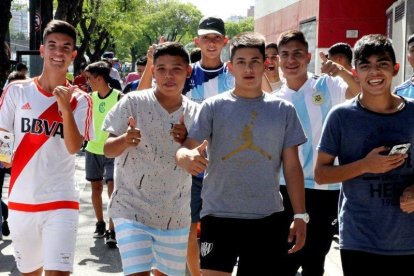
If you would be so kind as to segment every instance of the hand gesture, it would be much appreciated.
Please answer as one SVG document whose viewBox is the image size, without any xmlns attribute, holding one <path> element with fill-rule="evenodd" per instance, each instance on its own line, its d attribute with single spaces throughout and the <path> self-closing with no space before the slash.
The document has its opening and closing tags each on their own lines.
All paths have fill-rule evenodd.
<svg viewBox="0 0 414 276">
<path fill-rule="evenodd" d="M 58 106 L 58 110 L 63 113 L 68 112 L 72 112 L 70 105 L 70 101 L 72 97 L 72 95 L 77 86 L 71 86 L 71 85 L 67 87 L 65 86 L 56 86 L 52 93 L 56 98 Z"/>
<path fill-rule="evenodd" d="M 184 116 L 183 114 L 180 118 L 178 123 L 177 124 L 173 124 L 171 129 L 170 133 L 173 137 L 174 141 L 180 144 L 182 144 L 185 140 L 187 136 L 188 133 L 186 127 L 184 123 Z"/>
<path fill-rule="evenodd" d="M 156 47 L 161 44 L 165 42 L 165 40 L 164 36 L 161 36 L 159 40 L 158 44 L 154 44 L 150 45 L 147 51 L 147 63 L 153 64 L 153 54 Z"/>
<path fill-rule="evenodd" d="M 408 213 L 412 213 L 414 210 L 414 185 L 410 185 L 412 186 L 407 187 L 404 191 L 400 198 L 400 207 L 403 212 Z"/>
<path fill-rule="evenodd" d="M 12 163 L 8 163 L 3 161 L 0 161 L 1 166 L 0 167 L 7 168 L 5 169 L 10 168 L 12 167 Z"/>
<path fill-rule="evenodd" d="M 128 128 L 124 136 L 124 141 L 128 148 L 129 147 L 137 147 L 141 140 L 141 137 L 140 130 L 136 128 L 136 124 L 135 119 L 131 116 L 128 118 L 129 124 Z"/>
<path fill-rule="evenodd" d="M 329 75 L 329 76 L 333 77 L 337 76 L 339 72 L 344 70 L 344 68 L 343 66 L 328 59 L 325 53 L 321 51 L 319 54 L 322 61 L 321 70 L 321 72 Z"/>
<path fill-rule="evenodd" d="M 182 167 L 188 172 L 195 176 L 205 171 L 206 168 L 208 164 L 208 159 L 206 158 L 207 152 L 208 141 L 204 140 L 202 144 L 195 148 L 186 152 L 186 157 Z"/>
<path fill-rule="evenodd" d="M 382 147 L 375 148 L 369 153 L 367 155 L 363 160 L 363 168 L 366 173 L 384 173 L 396 168 L 402 165 L 405 161 L 408 156 L 407 154 L 402 154 L 384 155 L 380 153 L 384 152 L 390 149 L 382 146 Z"/>
</svg>

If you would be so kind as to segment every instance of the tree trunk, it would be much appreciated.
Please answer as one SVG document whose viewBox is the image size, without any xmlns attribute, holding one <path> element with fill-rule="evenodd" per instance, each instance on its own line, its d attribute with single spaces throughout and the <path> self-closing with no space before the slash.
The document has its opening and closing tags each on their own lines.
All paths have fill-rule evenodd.
<svg viewBox="0 0 414 276">
<path fill-rule="evenodd" d="M 78 25 L 82 12 L 83 4 L 84 0 L 58 0 L 58 4 L 55 15 L 55 19 L 57 19 L 65 21 L 71 24 L 75 27 Z"/>
<path fill-rule="evenodd" d="M 0 91 L 1 91 L 7 79 L 9 73 L 10 67 L 10 50 L 9 43 L 6 39 L 9 29 L 9 23 L 12 17 L 11 12 L 11 4 L 12 0 L 1 0 L 0 3 Z"/>
</svg>

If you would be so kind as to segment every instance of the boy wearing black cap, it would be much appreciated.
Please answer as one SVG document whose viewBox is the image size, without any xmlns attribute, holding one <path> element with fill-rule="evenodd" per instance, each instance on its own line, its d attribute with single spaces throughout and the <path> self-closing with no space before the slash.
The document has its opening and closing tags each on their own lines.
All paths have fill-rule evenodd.
<svg viewBox="0 0 414 276">
<path fill-rule="evenodd" d="M 227 64 L 222 61 L 220 57 L 221 52 L 228 42 L 228 38 L 225 35 L 225 26 L 223 20 L 217 17 L 208 16 L 201 19 L 198 28 L 198 36 L 194 38 L 194 42 L 201 50 L 201 60 L 192 64 L 192 72 L 184 87 L 183 93 L 192 100 L 200 103 L 210 97 L 226 91 L 234 87 L 234 79 L 228 69 Z M 187 256 L 187 262 L 188 268 L 192 276 L 196 276 L 200 275 L 199 260 L 199 249 L 197 241 L 197 226 L 200 220 L 200 213 L 202 205 L 201 192 L 203 177 L 203 173 L 193 177 L 191 196 L 191 209 L 192 223 L 190 229 Z"/>
</svg>

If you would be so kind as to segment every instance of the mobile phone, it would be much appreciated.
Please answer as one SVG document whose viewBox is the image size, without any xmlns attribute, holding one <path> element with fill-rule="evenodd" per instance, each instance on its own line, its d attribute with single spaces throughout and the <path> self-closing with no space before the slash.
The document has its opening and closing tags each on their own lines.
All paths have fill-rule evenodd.
<svg viewBox="0 0 414 276">
<path fill-rule="evenodd" d="M 406 143 L 404 144 L 394 145 L 391 149 L 388 155 L 399 154 L 403 154 L 407 153 L 408 150 L 411 144 L 410 143 Z"/>
</svg>

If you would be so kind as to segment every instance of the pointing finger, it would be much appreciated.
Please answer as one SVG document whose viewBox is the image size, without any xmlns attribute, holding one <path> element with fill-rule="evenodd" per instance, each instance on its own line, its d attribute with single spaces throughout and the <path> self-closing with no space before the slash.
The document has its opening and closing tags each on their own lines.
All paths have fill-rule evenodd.
<svg viewBox="0 0 414 276">
<path fill-rule="evenodd" d="M 164 43 L 166 41 L 164 36 L 160 36 L 159 43 L 160 44 Z"/>
<path fill-rule="evenodd" d="M 322 51 L 319 52 L 320 59 L 321 57 L 322 62 L 327 62 L 328 60 L 327 55 Z"/>
</svg>

